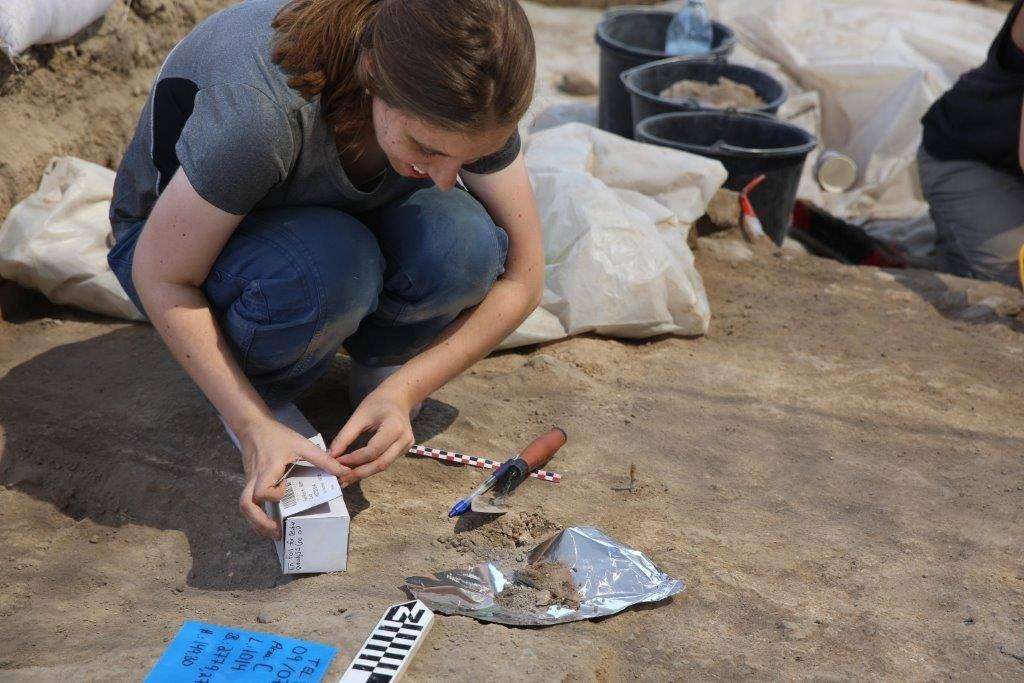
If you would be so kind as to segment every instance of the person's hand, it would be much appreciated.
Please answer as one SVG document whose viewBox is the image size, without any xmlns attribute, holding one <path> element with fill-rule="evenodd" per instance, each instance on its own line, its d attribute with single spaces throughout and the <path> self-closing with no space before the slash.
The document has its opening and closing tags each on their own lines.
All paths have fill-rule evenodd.
<svg viewBox="0 0 1024 683">
<path fill-rule="evenodd" d="M 332 442 L 329 452 L 342 465 L 350 469 L 340 478 L 343 485 L 350 484 L 387 469 L 393 462 L 413 445 L 414 438 L 410 420 L 410 407 L 403 401 L 379 389 L 366 396 Z M 376 432 L 366 445 L 347 454 L 345 452 L 359 436 L 368 431 Z"/>
<path fill-rule="evenodd" d="M 292 462 L 302 459 L 340 478 L 348 473 L 348 469 L 329 456 L 324 450 L 282 423 L 269 419 L 242 436 L 241 441 L 246 482 L 239 501 L 240 510 L 256 533 L 269 538 L 280 539 L 282 532 L 279 523 L 266 514 L 262 506 L 264 501 L 280 501 L 284 494 L 286 487 L 284 483 L 274 486 Z"/>
</svg>

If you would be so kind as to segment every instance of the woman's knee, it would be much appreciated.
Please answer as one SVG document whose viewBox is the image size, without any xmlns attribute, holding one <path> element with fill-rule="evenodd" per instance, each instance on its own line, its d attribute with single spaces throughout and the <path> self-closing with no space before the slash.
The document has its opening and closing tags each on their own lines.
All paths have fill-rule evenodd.
<svg viewBox="0 0 1024 683">
<path fill-rule="evenodd" d="M 481 204 L 464 190 L 456 189 L 451 191 L 423 190 L 411 199 L 414 209 L 410 214 L 416 223 L 403 231 L 409 237 L 414 236 L 415 249 L 397 250 L 397 263 L 389 263 L 386 288 L 408 302 L 420 305 L 408 307 L 405 316 L 409 322 L 433 317 L 441 313 L 457 312 L 480 302 L 504 270 L 508 241 L 506 233 L 493 220 Z M 396 250 L 386 248 L 390 259 Z"/>
<path fill-rule="evenodd" d="M 292 219 L 289 225 L 294 244 L 290 256 L 303 272 L 305 284 L 316 303 L 319 317 L 330 324 L 340 319 L 353 319 L 356 324 L 376 307 L 382 284 L 384 261 L 376 239 L 367 227 L 353 217 L 335 210 L 319 207 L 302 209 L 301 217 Z"/>
<path fill-rule="evenodd" d="M 218 258 L 205 287 L 212 306 L 219 312 L 227 334 L 239 349 L 247 374 L 275 372 L 300 362 L 303 358 L 313 361 L 334 352 L 376 306 L 382 283 L 383 260 L 373 236 L 361 223 L 342 213 L 325 208 L 269 210 L 247 217 Z"/>
</svg>

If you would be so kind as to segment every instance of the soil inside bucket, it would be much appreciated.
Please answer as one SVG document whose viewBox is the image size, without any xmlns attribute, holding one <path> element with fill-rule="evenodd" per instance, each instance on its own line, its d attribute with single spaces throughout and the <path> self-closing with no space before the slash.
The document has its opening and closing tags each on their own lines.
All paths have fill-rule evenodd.
<svg viewBox="0 0 1024 683">
<path fill-rule="evenodd" d="M 701 107 L 720 109 L 732 108 L 739 109 L 758 109 L 767 105 L 750 86 L 720 76 L 715 84 L 696 80 L 684 79 L 676 82 L 661 91 L 660 96 L 666 99 L 683 101 L 690 100 L 696 100 Z"/>
</svg>

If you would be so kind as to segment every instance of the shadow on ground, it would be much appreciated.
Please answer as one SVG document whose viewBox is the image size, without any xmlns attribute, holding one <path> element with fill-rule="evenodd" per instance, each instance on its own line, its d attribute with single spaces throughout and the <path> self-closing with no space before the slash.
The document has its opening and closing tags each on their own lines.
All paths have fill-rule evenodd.
<svg viewBox="0 0 1024 683">
<path fill-rule="evenodd" d="M 0 483 L 51 504 L 70 517 L 113 527 L 132 524 L 182 532 L 188 541 L 193 564 L 186 580 L 190 586 L 207 589 L 250 589 L 276 586 L 283 578 L 268 542 L 253 535 L 239 514 L 236 502 L 244 480 L 240 459 L 208 403 L 172 359 L 150 327 L 134 324 L 82 342 L 55 347 L 15 367 L 0 379 L 0 419 L 5 435 L 5 448 L 0 459 Z M 329 440 L 347 417 L 347 363 L 341 357 L 300 403 Z M 445 404 L 430 400 L 414 425 L 418 438 L 427 440 L 450 425 L 458 411 Z M 374 503 L 355 487 L 344 496 L 354 517 Z M 74 558 L 61 558 L 72 565 Z"/>
<path fill-rule="evenodd" d="M 996 322 L 1016 332 L 1024 332 L 1024 322 L 1020 318 L 1009 315 L 1002 315 L 997 311 L 978 304 L 971 304 L 967 293 L 969 289 L 989 289 L 998 290 L 1002 287 L 996 283 L 963 279 L 958 282 L 964 286 L 957 288 L 951 287 L 949 283 L 936 272 L 921 270 L 891 270 L 890 272 L 899 284 L 918 295 L 921 299 L 931 305 L 937 312 L 950 321 L 970 325 L 982 325 Z M 1012 292 L 1015 296 L 1020 293 Z"/>
</svg>

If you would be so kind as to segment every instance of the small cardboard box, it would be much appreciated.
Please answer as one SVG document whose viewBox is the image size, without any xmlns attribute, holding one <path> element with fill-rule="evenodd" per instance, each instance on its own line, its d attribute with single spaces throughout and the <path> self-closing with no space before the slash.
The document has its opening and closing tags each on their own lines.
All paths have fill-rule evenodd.
<svg viewBox="0 0 1024 683">
<path fill-rule="evenodd" d="M 300 461 L 285 480 L 286 492 L 280 503 L 265 503 L 265 509 L 272 518 L 282 523 L 283 538 L 275 543 L 282 570 L 285 574 L 298 574 L 343 571 L 347 568 L 350 517 L 342 495 L 341 486 L 335 476 L 304 461 Z M 324 448 L 323 438 L 318 434 L 310 440 Z"/>
</svg>

